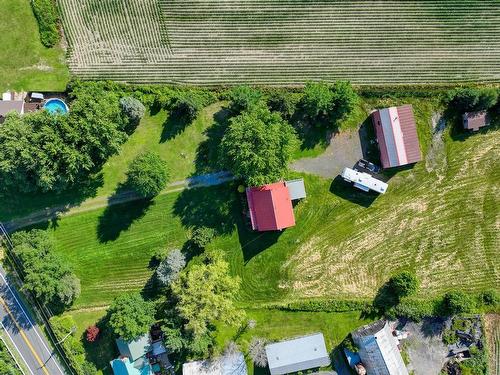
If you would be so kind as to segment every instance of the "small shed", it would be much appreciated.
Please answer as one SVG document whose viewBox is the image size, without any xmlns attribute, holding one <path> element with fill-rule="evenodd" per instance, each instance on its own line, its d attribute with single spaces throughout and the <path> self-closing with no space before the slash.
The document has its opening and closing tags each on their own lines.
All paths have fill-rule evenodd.
<svg viewBox="0 0 500 375">
<path fill-rule="evenodd" d="M 314 334 L 276 343 L 270 344 L 266 346 L 266 354 L 271 375 L 281 375 L 315 368 L 324 367 L 330 365 L 330 359 L 326 349 L 324 338 L 322 333 L 316 333 Z"/>
<path fill-rule="evenodd" d="M 372 119 L 378 141 L 381 157 L 381 163 L 384 168 L 396 167 L 416 163 L 422 159 L 412 105 L 404 105 L 397 107 L 392 107 L 378 110 L 372 113 Z"/>
<path fill-rule="evenodd" d="M 290 196 L 290 200 L 294 200 L 306 198 L 306 193 L 305 189 L 304 180 L 302 179 L 295 179 L 293 180 L 285 181 L 285 185 L 287 186 Z"/>
<path fill-rule="evenodd" d="M 268 231 L 281 230 L 295 225 L 295 219 L 289 191 L 284 181 L 257 187 L 246 188 L 246 193 L 252 227 L 253 230 L 262 231 Z"/>
<path fill-rule="evenodd" d="M 489 125 L 489 120 L 486 111 L 479 111 L 477 112 L 466 112 L 463 116 L 463 125 L 465 130 L 470 130 L 477 131 L 481 128 Z"/>
<path fill-rule="evenodd" d="M 182 373 L 184 375 L 248 375 L 245 359 L 242 353 L 238 352 L 232 354 L 228 354 L 221 357 L 210 360 L 195 361 L 189 362 L 183 364 Z"/>
</svg>

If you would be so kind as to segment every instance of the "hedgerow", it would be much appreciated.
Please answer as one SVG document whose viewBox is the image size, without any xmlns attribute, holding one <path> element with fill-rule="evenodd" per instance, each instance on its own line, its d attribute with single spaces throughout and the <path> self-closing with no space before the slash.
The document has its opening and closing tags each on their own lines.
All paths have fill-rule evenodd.
<svg viewBox="0 0 500 375">
<path fill-rule="evenodd" d="M 58 27 L 59 19 L 56 4 L 54 0 L 32 0 L 31 2 L 34 14 L 38 22 L 39 28 L 40 38 L 43 45 L 50 48 L 57 44 L 60 38 Z"/>
</svg>

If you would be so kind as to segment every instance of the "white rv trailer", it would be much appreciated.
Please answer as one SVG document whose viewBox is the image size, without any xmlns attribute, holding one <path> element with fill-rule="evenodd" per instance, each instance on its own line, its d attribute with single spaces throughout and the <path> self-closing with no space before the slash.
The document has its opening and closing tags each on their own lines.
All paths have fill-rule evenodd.
<svg viewBox="0 0 500 375">
<path fill-rule="evenodd" d="M 349 182 L 353 182 L 354 186 L 366 192 L 370 190 L 377 192 L 382 194 L 386 192 L 388 185 L 385 183 L 371 176 L 370 174 L 351 169 L 346 167 L 343 171 L 341 175 L 343 179 Z"/>
</svg>

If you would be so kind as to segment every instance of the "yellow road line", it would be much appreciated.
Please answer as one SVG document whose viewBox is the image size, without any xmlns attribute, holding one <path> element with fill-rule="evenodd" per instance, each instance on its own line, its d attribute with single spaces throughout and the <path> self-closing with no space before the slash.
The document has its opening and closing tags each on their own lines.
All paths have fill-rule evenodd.
<svg viewBox="0 0 500 375">
<path fill-rule="evenodd" d="M 11 318 L 17 328 L 18 329 L 21 336 L 27 345 L 37 361 L 40 366 L 42 370 L 46 375 L 50 375 L 45 366 L 43 362 L 38 355 L 24 332 L 15 319 L 13 315 L 4 300 L 0 297 L 0 302 L 3 306 Z"/>
</svg>

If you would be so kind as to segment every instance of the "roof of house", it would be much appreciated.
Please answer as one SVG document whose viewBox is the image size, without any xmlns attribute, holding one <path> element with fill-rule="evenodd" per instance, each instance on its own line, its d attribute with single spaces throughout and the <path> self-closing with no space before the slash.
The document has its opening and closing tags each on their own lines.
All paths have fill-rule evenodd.
<svg viewBox="0 0 500 375">
<path fill-rule="evenodd" d="M 405 105 L 397 107 L 392 107 L 378 110 L 372 113 L 372 118 L 380 150 L 382 167 L 387 168 L 401 166 L 414 163 L 421 160 L 421 155 L 413 110 L 411 105 Z"/>
<path fill-rule="evenodd" d="M 481 111 L 477 112 L 466 112 L 463 116 L 463 120 L 464 128 L 467 129 L 473 130 L 477 130 L 482 127 L 487 126 L 488 122 L 487 117 L 487 112 L 485 111 Z"/>
<path fill-rule="evenodd" d="M 119 358 L 110 362 L 114 375 L 151 375 L 152 371 L 151 366 L 148 364 L 139 369 L 133 366 L 133 364 L 129 358 Z"/>
<path fill-rule="evenodd" d="M 382 194 L 385 193 L 388 187 L 388 184 L 372 177 L 370 174 L 362 172 L 346 167 L 343 171 L 341 175 L 345 180 L 352 182 L 358 187 L 365 191 L 372 190 Z"/>
<path fill-rule="evenodd" d="M 301 337 L 294 339 L 266 345 L 266 354 L 271 375 L 278 375 L 300 371 L 313 368 L 328 366 L 330 363 L 330 359 L 326 349 L 324 338 L 322 332 L 310 335 Z"/>
<path fill-rule="evenodd" d="M 258 187 L 247 188 L 246 192 L 252 226 L 254 230 L 262 231 L 281 230 L 295 225 L 295 219 L 289 191 L 284 182 L 279 182 Z"/>
<path fill-rule="evenodd" d="M 233 354 L 224 356 L 211 360 L 196 361 L 184 363 L 182 370 L 183 375 L 247 375 L 247 368 L 245 359 L 242 353 L 235 353 Z"/>
<path fill-rule="evenodd" d="M 287 186 L 290 196 L 290 199 L 293 200 L 306 198 L 306 193 L 305 189 L 304 180 L 302 179 L 295 179 L 293 180 L 285 181 L 285 185 Z"/>
<path fill-rule="evenodd" d="M 116 339 L 116 343 L 119 350 L 121 356 L 130 358 L 132 362 L 133 362 L 142 357 L 150 350 L 150 343 L 149 336 L 150 335 L 146 334 L 132 341 L 126 341 L 120 338 Z"/>
<path fill-rule="evenodd" d="M 15 111 L 20 114 L 23 114 L 24 102 L 25 101 L 19 100 L 1 100 L 0 103 L 0 116 L 4 116 L 8 113 L 12 111 Z"/>
</svg>

